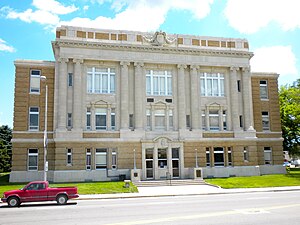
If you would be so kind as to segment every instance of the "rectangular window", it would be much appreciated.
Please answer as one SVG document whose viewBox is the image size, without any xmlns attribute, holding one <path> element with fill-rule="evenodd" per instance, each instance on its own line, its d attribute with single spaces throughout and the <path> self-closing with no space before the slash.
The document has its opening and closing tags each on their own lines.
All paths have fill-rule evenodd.
<svg viewBox="0 0 300 225">
<path fill-rule="evenodd" d="M 220 129 L 219 126 L 219 111 L 217 110 L 209 110 L 209 121 L 210 129 L 211 131 L 215 131 Z"/>
<path fill-rule="evenodd" d="M 237 86 L 238 92 L 241 92 L 241 81 L 239 80 L 237 80 Z"/>
<path fill-rule="evenodd" d="M 107 151 L 108 150 L 100 148 L 102 149 L 96 149 L 95 156 L 95 164 L 96 170 L 99 169 L 106 169 L 107 167 Z"/>
<path fill-rule="evenodd" d="M 73 73 L 68 73 L 68 86 L 71 87 L 73 86 Z"/>
<path fill-rule="evenodd" d="M 134 116 L 135 115 L 131 114 L 129 116 L 129 127 L 130 129 L 134 129 Z"/>
<path fill-rule="evenodd" d="M 210 167 L 211 163 L 210 165 L 211 158 L 210 160 L 210 148 L 207 147 L 206 150 L 206 166 L 209 167 Z"/>
<path fill-rule="evenodd" d="M 146 94 L 149 95 L 172 96 L 172 76 L 171 71 L 161 71 L 151 70 L 147 70 L 146 75 Z"/>
<path fill-rule="evenodd" d="M 107 117 L 106 119 L 107 112 L 106 108 L 96 108 L 95 111 L 96 130 L 106 130 L 107 128 Z"/>
<path fill-rule="evenodd" d="M 111 163 L 112 169 L 116 169 L 117 167 L 117 153 L 114 149 L 112 152 L 112 165 Z"/>
<path fill-rule="evenodd" d="M 91 170 L 91 160 L 92 162 L 91 158 L 92 154 L 91 153 L 91 149 L 86 149 L 86 170 Z"/>
<path fill-rule="evenodd" d="M 188 129 L 192 128 L 191 127 L 190 115 L 186 115 L 186 128 Z"/>
<path fill-rule="evenodd" d="M 227 130 L 227 117 L 225 109 L 223 112 L 223 130 Z"/>
<path fill-rule="evenodd" d="M 151 111 L 152 110 L 148 109 L 146 111 L 146 121 L 147 125 L 145 126 L 147 126 L 147 130 L 150 130 L 151 128 Z"/>
<path fill-rule="evenodd" d="M 174 125 L 173 124 L 173 110 L 169 110 L 169 129 L 172 130 Z"/>
<path fill-rule="evenodd" d="M 115 110 L 113 107 L 111 110 L 111 129 L 114 130 L 115 130 L 116 126 L 115 117 Z"/>
<path fill-rule="evenodd" d="M 269 113 L 270 112 L 264 111 L 262 113 L 262 126 L 264 131 L 269 131 L 270 129 Z"/>
<path fill-rule="evenodd" d="M 72 149 L 67 149 L 67 165 L 72 165 Z"/>
<path fill-rule="evenodd" d="M 225 96 L 224 89 L 224 74 L 218 73 L 201 73 L 200 78 L 201 96 L 216 96 L 221 97 Z"/>
<path fill-rule="evenodd" d="M 28 149 L 28 171 L 37 171 L 38 169 L 38 149 Z"/>
<path fill-rule="evenodd" d="M 243 125 L 243 116 L 241 114 L 239 117 L 240 126 L 242 129 Z"/>
<path fill-rule="evenodd" d="M 260 83 L 260 98 L 263 99 L 268 99 L 268 84 L 266 80 L 261 80 Z"/>
<path fill-rule="evenodd" d="M 167 149 L 158 149 L 158 167 L 161 168 L 167 168 Z"/>
<path fill-rule="evenodd" d="M 155 110 L 155 129 L 160 130 L 164 130 L 165 128 L 165 110 Z"/>
<path fill-rule="evenodd" d="M 40 93 L 40 81 L 41 71 L 39 70 L 31 70 L 30 73 L 30 93 Z"/>
<path fill-rule="evenodd" d="M 111 68 L 100 68 L 92 67 L 87 69 L 87 92 L 90 93 L 106 94 L 107 93 L 115 93 L 115 69 Z"/>
<path fill-rule="evenodd" d="M 91 110 L 88 106 L 86 114 L 86 128 L 87 130 L 91 130 Z"/>
<path fill-rule="evenodd" d="M 202 125 L 202 130 L 206 130 L 206 115 L 205 110 L 201 110 Z"/>
<path fill-rule="evenodd" d="M 224 148 L 222 147 L 214 147 L 214 166 L 224 166 Z"/>
<path fill-rule="evenodd" d="M 228 157 L 228 166 L 232 166 L 232 154 L 231 147 L 228 147 L 228 153 L 227 151 L 228 155 L 227 153 Z"/>
<path fill-rule="evenodd" d="M 244 147 L 243 154 L 244 160 L 245 162 L 249 162 L 249 152 L 248 147 Z"/>
<path fill-rule="evenodd" d="M 72 113 L 68 113 L 67 116 L 67 126 L 69 129 L 72 128 Z"/>
<path fill-rule="evenodd" d="M 264 147 L 264 156 L 265 164 L 267 165 L 271 165 L 272 163 L 272 151 L 271 147 Z"/>
<path fill-rule="evenodd" d="M 39 129 L 39 108 L 37 107 L 30 107 L 29 110 L 29 130 L 35 130 L 35 131 Z"/>
</svg>

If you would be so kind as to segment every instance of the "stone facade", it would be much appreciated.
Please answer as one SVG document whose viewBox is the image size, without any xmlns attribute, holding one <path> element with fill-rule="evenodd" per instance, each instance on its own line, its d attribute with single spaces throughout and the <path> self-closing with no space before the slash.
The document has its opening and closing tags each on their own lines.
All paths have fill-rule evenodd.
<svg viewBox="0 0 300 225">
<path fill-rule="evenodd" d="M 283 158 L 278 99 L 277 74 L 267 73 L 251 73 L 249 61 L 253 55 L 249 50 L 247 40 L 243 39 L 222 38 L 167 34 L 163 32 L 149 33 L 108 30 L 100 30 L 63 26 L 57 28 L 56 39 L 52 44 L 55 58 L 54 62 L 22 60 L 15 60 L 16 72 L 13 140 L 13 163 L 10 181 L 15 182 L 43 179 L 44 161 L 43 145 L 44 141 L 45 85 L 48 85 L 47 153 L 48 169 L 48 180 L 57 182 L 68 181 L 102 181 L 124 178 L 138 179 L 195 178 L 195 168 L 201 169 L 203 177 L 247 176 L 274 173 L 283 173 L 282 162 Z M 46 81 L 39 80 L 42 76 L 46 76 Z"/>
</svg>

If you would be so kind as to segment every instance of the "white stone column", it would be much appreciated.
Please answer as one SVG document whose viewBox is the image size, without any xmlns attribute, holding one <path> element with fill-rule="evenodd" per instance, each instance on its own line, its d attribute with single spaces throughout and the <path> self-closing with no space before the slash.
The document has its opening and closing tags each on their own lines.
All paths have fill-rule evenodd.
<svg viewBox="0 0 300 225">
<path fill-rule="evenodd" d="M 237 86 L 237 70 L 239 70 L 239 68 L 237 67 L 231 67 L 230 70 L 230 92 L 231 100 L 230 98 L 231 105 L 231 109 L 232 125 L 233 131 L 241 130 L 240 129 L 239 117 L 238 108 L 238 98 L 237 91 L 238 93 Z"/>
<path fill-rule="evenodd" d="M 134 95 L 135 105 L 134 103 L 135 115 L 134 114 L 135 122 L 135 129 L 141 130 L 142 128 L 143 130 L 143 116 L 144 118 L 143 111 L 143 93 L 145 85 L 144 83 L 143 85 L 143 69 L 144 63 L 140 62 L 136 62 L 134 63 L 135 69 L 135 83 L 134 87 L 135 87 Z"/>
<path fill-rule="evenodd" d="M 186 114 L 185 110 L 186 108 L 185 89 L 185 70 L 187 67 L 186 65 L 178 64 L 177 69 L 178 67 L 178 108 L 178 118 L 179 130 L 184 129 L 186 129 Z"/>
<path fill-rule="evenodd" d="M 195 65 L 191 65 L 190 68 L 190 78 L 191 76 L 190 82 L 191 94 L 190 98 L 191 112 L 191 123 L 192 130 L 196 130 L 200 128 L 199 123 L 199 115 L 201 114 L 201 110 L 199 113 L 199 99 L 201 99 L 200 94 L 198 91 L 198 80 L 197 71 L 199 68 L 199 66 Z"/>
<path fill-rule="evenodd" d="M 130 64 L 130 62 L 128 62 L 122 61 L 121 63 L 120 61 L 121 69 L 121 84 L 120 82 L 121 90 L 120 94 L 121 96 L 121 129 L 129 129 L 129 80 L 128 67 Z"/>
<path fill-rule="evenodd" d="M 83 60 L 81 59 L 73 59 L 74 64 L 75 62 L 74 69 L 74 83 L 73 96 L 74 94 L 73 103 L 73 127 L 75 130 L 82 129 L 82 113 L 84 112 L 82 106 L 82 89 L 83 91 L 82 82 L 82 66 Z"/>
<path fill-rule="evenodd" d="M 249 130 L 250 126 L 253 126 L 253 107 L 252 96 L 251 77 L 250 68 L 248 67 L 243 67 L 242 70 L 243 74 L 242 75 L 242 87 L 243 94 L 242 92 L 243 99 L 244 122 L 245 120 L 244 125 L 245 130 Z"/>
<path fill-rule="evenodd" d="M 58 129 L 61 130 L 66 130 L 67 120 L 67 65 L 68 59 L 66 58 L 61 58 L 57 61 L 59 61 L 59 72 L 58 76 L 59 84 L 58 97 L 59 95 L 58 102 L 59 102 L 58 107 Z"/>
</svg>

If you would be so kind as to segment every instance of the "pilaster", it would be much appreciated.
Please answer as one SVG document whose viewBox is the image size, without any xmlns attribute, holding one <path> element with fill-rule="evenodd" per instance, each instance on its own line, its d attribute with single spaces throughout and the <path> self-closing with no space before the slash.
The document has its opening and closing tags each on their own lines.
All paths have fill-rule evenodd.
<svg viewBox="0 0 300 225">
<path fill-rule="evenodd" d="M 136 62 L 134 63 L 135 69 L 135 83 L 134 88 L 135 86 L 134 97 L 134 101 L 135 99 L 134 106 L 134 110 L 135 116 L 134 114 L 135 122 L 135 129 L 139 130 L 143 129 L 143 120 L 144 116 L 143 109 L 143 92 L 145 85 L 143 82 L 143 71 L 144 63 L 142 62 Z"/>
<path fill-rule="evenodd" d="M 187 67 L 187 66 L 182 64 L 178 64 L 177 66 L 178 70 L 178 118 L 179 130 L 186 129 L 186 114 L 185 110 L 186 106 L 185 89 L 185 70 Z"/>
<path fill-rule="evenodd" d="M 199 98 L 201 102 L 201 98 L 197 87 L 198 87 L 198 79 L 197 75 L 199 67 L 198 65 L 191 65 L 190 68 L 190 85 L 191 93 L 190 97 L 191 107 L 191 126 L 192 130 L 196 130 L 200 128 L 201 127 L 201 123 L 199 123 L 199 116 L 201 112 L 199 112 L 199 104 L 201 105 L 200 101 L 199 103 Z"/>
<path fill-rule="evenodd" d="M 120 95 L 121 99 L 121 107 L 120 105 L 121 111 L 121 129 L 125 129 L 128 130 L 129 128 L 129 80 L 128 67 L 130 64 L 130 62 L 125 61 L 121 61 L 123 62 L 120 62 L 121 70 L 121 85 L 120 83 L 121 89 Z"/>
<path fill-rule="evenodd" d="M 75 62 L 74 69 L 74 87 L 73 92 L 74 96 L 73 109 L 73 129 L 76 130 L 82 130 L 82 116 L 83 110 L 82 105 L 82 68 L 83 60 L 81 59 L 73 59 L 74 64 Z"/>
<path fill-rule="evenodd" d="M 245 126 L 244 126 L 246 131 L 250 129 L 250 130 L 253 129 L 253 108 L 252 97 L 251 78 L 250 67 L 243 67 L 242 70 L 242 76 L 243 94 L 242 92 L 243 100 L 243 106 Z"/>
<path fill-rule="evenodd" d="M 58 59 L 59 65 L 59 71 L 58 78 L 59 82 L 58 93 L 59 98 L 58 99 L 59 104 L 58 105 L 58 130 L 65 131 L 66 131 L 67 115 L 67 62 L 69 61 L 68 58 L 60 58 Z"/>
<path fill-rule="evenodd" d="M 230 92 L 231 100 L 230 98 L 231 108 L 231 117 L 233 131 L 240 131 L 239 115 L 238 110 L 238 105 L 237 86 L 237 71 L 240 69 L 237 67 L 231 67 L 230 70 Z"/>
</svg>

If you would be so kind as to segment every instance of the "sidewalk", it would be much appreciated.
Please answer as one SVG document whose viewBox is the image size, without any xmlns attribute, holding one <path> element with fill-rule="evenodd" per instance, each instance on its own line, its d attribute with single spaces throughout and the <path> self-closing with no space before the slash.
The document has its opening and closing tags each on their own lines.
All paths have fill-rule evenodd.
<svg viewBox="0 0 300 225">
<path fill-rule="evenodd" d="M 138 187 L 139 193 L 132 193 L 110 194 L 106 194 L 84 195 L 80 195 L 79 200 L 105 199 L 131 198 L 148 197 L 156 197 L 177 196 L 200 195 L 225 194 L 241 193 L 266 192 L 289 191 L 300 190 L 300 186 L 281 187 L 261 188 L 251 188 L 229 189 L 224 189 L 208 185 L 185 185 L 183 186 L 170 186 L 148 187 Z"/>
</svg>

